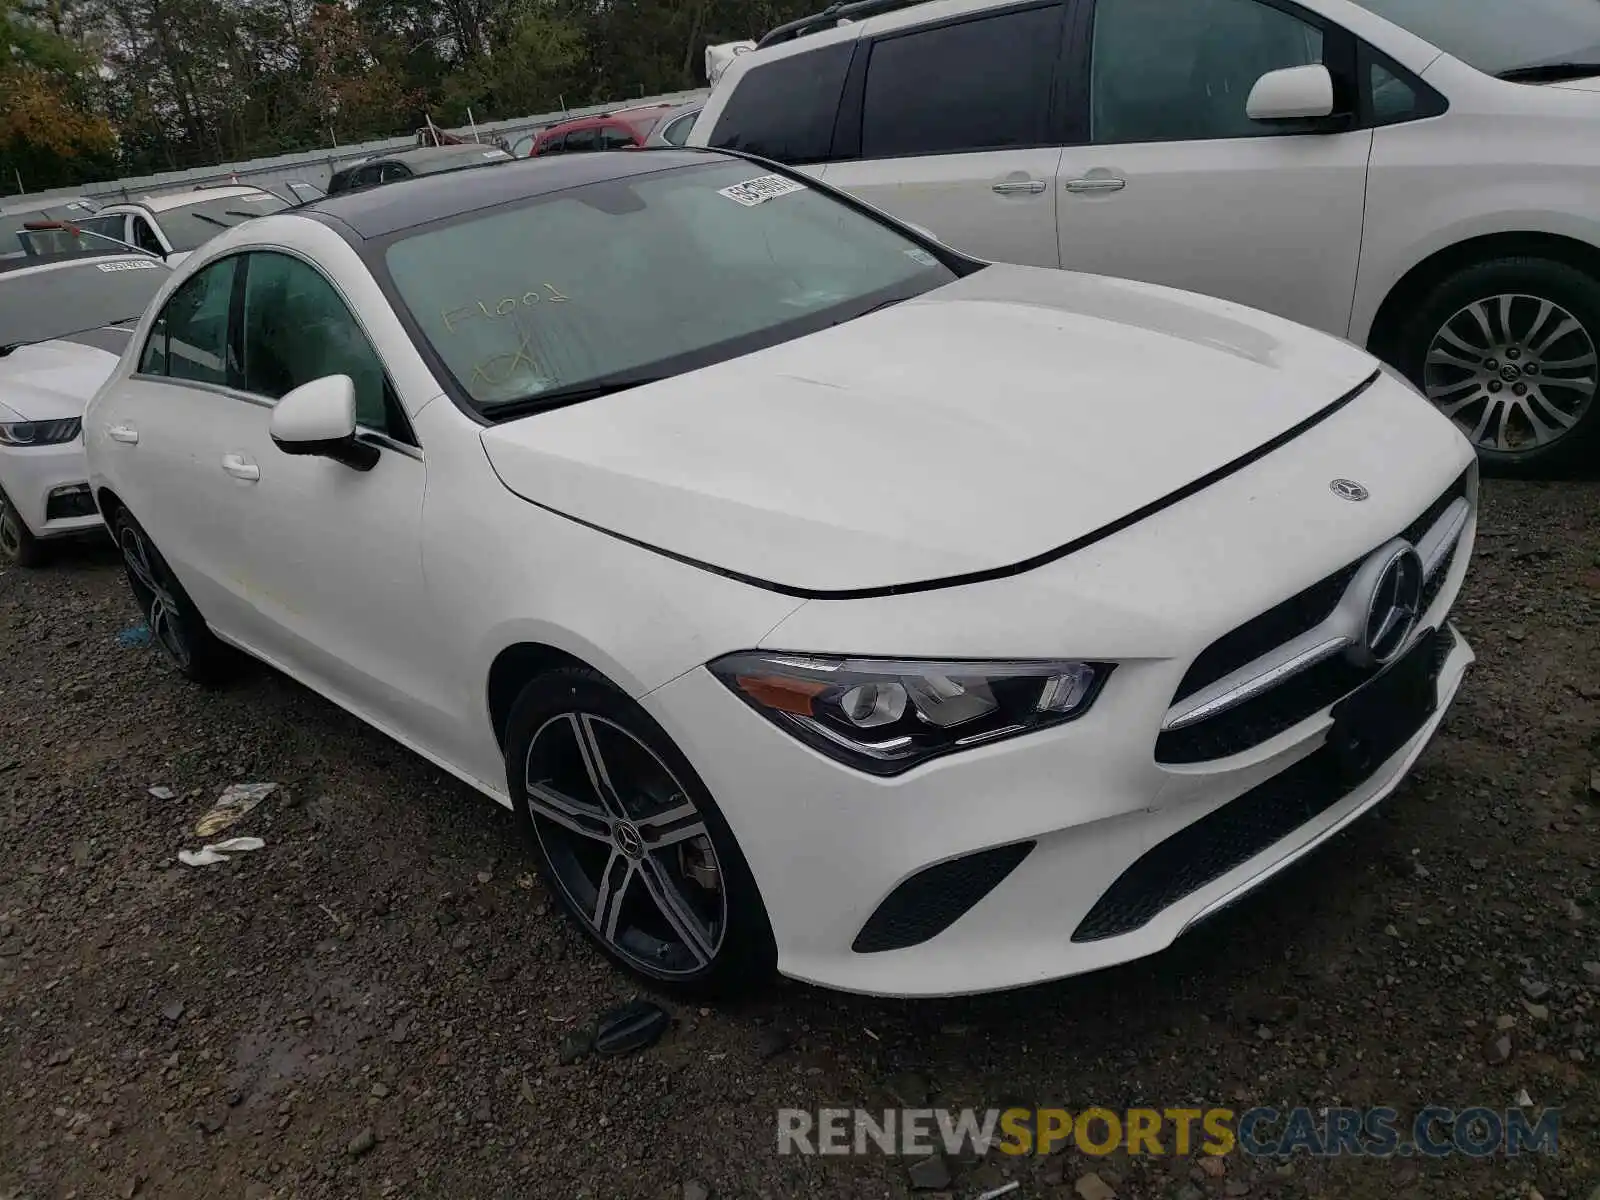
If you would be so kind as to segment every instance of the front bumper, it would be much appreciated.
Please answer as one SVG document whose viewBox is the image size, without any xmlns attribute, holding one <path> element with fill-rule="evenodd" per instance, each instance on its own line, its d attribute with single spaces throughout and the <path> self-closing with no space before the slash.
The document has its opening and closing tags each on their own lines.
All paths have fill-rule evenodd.
<svg viewBox="0 0 1600 1200">
<path fill-rule="evenodd" d="M 91 511 L 85 515 L 51 515 L 49 500 L 52 492 L 72 485 L 86 486 L 88 477 L 82 435 L 71 442 L 56 445 L 0 448 L 0 484 L 32 534 L 41 539 L 76 534 L 102 527 L 99 513 Z"/>
<path fill-rule="evenodd" d="M 1306 806 L 1309 818 L 1176 899 L 1161 898 L 1154 911 L 1104 918 L 1103 897 L 1153 851 L 1189 830 L 1198 833 L 1227 806 L 1282 775 L 1323 748 L 1333 722 L 1325 710 L 1242 755 L 1208 763 L 1177 766 L 1155 763 L 1141 712 L 1171 681 L 1113 689 L 1079 722 L 943 759 L 891 780 L 864 776 L 808 749 L 747 708 L 705 670 L 693 671 L 650 695 L 644 702 L 692 761 L 721 807 L 754 873 L 776 936 L 780 972 L 796 978 L 848 991 L 898 996 L 936 996 L 999 990 L 1095 970 L 1156 952 L 1172 943 L 1187 927 L 1227 905 L 1324 841 L 1393 791 L 1436 731 L 1474 656 L 1463 639 L 1451 629 L 1440 634 L 1434 665 L 1435 709 L 1414 733 L 1347 794 Z M 863 928 L 900 886 L 933 866 L 1029 840 L 1034 847 L 961 915 L 929 939 L 896 949 L 861 952 Z M 1092 941 L 1081 933 L 1098 904 L 1102 920 Z"/>
</svg>

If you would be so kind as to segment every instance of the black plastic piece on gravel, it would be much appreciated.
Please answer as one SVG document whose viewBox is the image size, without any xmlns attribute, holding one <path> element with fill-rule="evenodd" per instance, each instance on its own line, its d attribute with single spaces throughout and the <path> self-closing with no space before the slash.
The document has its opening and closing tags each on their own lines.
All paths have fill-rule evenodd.
<svg viewBox="0 0 1600 1200">
<path fill-rule="evenodd" d="M 644 1000 L 637 1000 L 608 1012 L 599 1019 L 594 1043 L 594 1052 L 603 1057 L 614 1057 L 643 1050 L 654 1044 L 663 1035 L 670 1024 L 670 1015 L 654 1003 Z"/>
</svg>

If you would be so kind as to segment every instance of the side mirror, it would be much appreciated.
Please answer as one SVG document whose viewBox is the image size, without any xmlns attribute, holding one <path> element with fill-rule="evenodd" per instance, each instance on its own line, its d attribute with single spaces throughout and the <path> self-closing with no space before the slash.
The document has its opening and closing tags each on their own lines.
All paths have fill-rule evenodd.
<svg viewBox="0 0 1600 1200">
<path fill-rule="evenodd" d="M 284 395 L 277 403 L 270 418 L 269 433 L 275 445 L 286 454 L 326 457 L 359 471 L 371 471 L 381 456 L 375 447 L 357 440 L 354 380 L 344 375 L 330 375 L 306 383 Z"/>
<path fill-rule="evenodd" d="M 1257 80 L 1246 102 L 1246 114 L 1250 119 L 1263 122 L 1325 119 L 1333 116 L 1335 103 L 1333 79 L 1327 68 L 1319 63 L 1269 72 Z"/>
</svg>

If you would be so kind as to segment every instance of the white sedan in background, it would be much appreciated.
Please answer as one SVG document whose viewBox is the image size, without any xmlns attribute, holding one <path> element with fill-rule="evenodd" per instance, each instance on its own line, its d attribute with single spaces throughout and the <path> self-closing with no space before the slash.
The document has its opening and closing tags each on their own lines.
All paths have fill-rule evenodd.
<svg viewBox="0 0 1600 1200">
<path fill-rule="evenodd" d="M 182 192 L 146 196 L 104 205 L 95 215 L 75 222 L 79 227 L 127 243 L 164 259 L 174 266 L 200 245 L 242 221 L 291 208 L 291 202 L 271 192 L 245 185 L 218 185 Z"/>
<path fill-rule="evenodd" d="M 1476 468 L 1468 442 L 1410 387 L 1349 344 L 1242 307 L 1147 285 L 975 262 L 801 177 L 719 152 L 665 150 L 534 159 L 330 199 L 229 230 L 184 263 L 86 417 L 93 490 L 122 547 L 133 594 L 173 664 L 193 678 L 215 678 L 237 648 L 275 665 L 520 814 L 552 895 L 613 960 L 666 988 L 730 991 L 778 972 L 839 988 L 907 996 L 982 991 L 1081 972 L 1152 952 L 1313 847 L 1392 791 L 1434 732 L 1473 655 L 1448 621 L 1475 536 Z"/>
<path fill-rule="evenodd" d="M 42 561 L 45 541 L 101 528 L 101 520 L 88 488 L 80 424 L 84 407 L 115 366 L 136 321 L 172 271 L 163 263 L 145 255 L 105 249 L 0 259 L 0 564 L 32 566 Z"/>
</svg>

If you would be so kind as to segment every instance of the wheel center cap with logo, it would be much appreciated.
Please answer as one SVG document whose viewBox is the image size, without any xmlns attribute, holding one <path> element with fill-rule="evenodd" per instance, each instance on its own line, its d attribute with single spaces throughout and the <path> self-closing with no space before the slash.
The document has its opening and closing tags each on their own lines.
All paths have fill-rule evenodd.
<svg viewBox="0 0 1600 1200">
<path fill-rule="evenodd" d="M 614 827 L 613 838 L 618 849 L 628 858 L 636 860 L 642 857 L 645 848 L 642 836 L 636 827 L 631 822 L 621 821 Z"/>
</svg>

